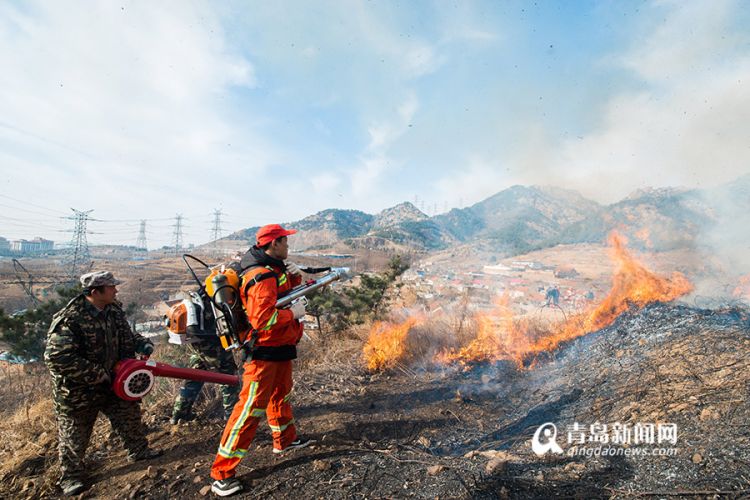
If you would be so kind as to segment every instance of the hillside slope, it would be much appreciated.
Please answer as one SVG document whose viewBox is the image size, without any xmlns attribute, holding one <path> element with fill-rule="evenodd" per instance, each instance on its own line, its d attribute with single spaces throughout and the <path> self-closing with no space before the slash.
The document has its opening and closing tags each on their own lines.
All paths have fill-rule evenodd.
<svg viewBox="0 0 750 500">
<path fill-rule="evenodd" d="M 302 346 L 303 357 L 296 375 L 295 413 L 301 432 L 317 441 L 313 446 L 282 457 L 272 455 L 268 428 L 263 424 L 253 447 L 237 472 L 247 491 L 237 498 L 256 498 L 270 493 L 283 497 L 348 498 L 354 496 L 436 498 L 549 498 L 556 495 L 587 497 L 626 497 L 640 493 L 743 492 L 750 487 L 750 435 L 745 424 L 750 414 L 745 392 L 750 376 L 748 316 L 745 310 L 701 310 L 655 303 L 638 313 L 626 313 L 607 329 L 578 339 L 537 361 L 535 368 L 521 371 L 506 363 L 474 365 L 469 371 L 448 371 L 367 373 L 358 360 L 362 342 L 354 339 L 339 342 L 337 349 L 308 342 Z M 199 421 L 173 427 L 165 422 L 172 399 L 162 392 L 163 401 L 148 401 L 149 440 L 167 453 L 149 464 L 126 465 L 122 449 L 106 447 L 107 426 L 100 421 L 88 456 L 94 483 L 85 495 L 103 498 L 201 498 L 209 483 L 208 472 L 223 424 L 211 419 L 212 407 L 202 403 Z M 533 454 L 528 443 L 536 429 L 545 422 L 555 422 L 562 431 L 557 440 L 567 451 L 564 429 L 573 424 L 669 422 L 679 427 L 673 456 L 583 456 L 551 455 L 541 458 Z M 30 422 L 23 411 L 4 419 L 0 494 L 9 498 L 55 497 L 55 433 L 49 401 L 32 406 Z M 27 446 L 32 436 L 37 446 Z"/>
</svg>

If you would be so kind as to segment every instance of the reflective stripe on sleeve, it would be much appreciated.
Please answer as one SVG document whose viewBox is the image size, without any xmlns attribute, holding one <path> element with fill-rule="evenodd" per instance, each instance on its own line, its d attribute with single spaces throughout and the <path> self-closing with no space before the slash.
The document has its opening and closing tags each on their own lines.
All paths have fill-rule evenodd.
<svg viewBox="0 0 750 500">
<path fill-rule="evenodd" d="M 265 327 L 261 329 L 264 330 L 270 330 L 272 326 L 276 324 L 278 320 L 278 310 L 274 312 L 274 313 L 267 323 Z"/>
</svg>

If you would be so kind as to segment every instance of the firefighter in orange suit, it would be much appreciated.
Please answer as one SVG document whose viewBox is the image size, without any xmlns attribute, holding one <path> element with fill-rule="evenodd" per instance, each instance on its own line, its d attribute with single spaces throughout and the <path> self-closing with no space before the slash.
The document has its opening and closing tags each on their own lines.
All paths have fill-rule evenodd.
<svg viewBox="0 0 750 500">
<path fill-rule="evenodd" d="M 300 268 L 292 263 L 283 263 L 289 254 L 287 237 L 297 230 L 288 230 L 275 223 L 259 228 L 256 237 L 257 242 L 243 257 L 241 263 L 243 271 L 240 294 L 250 325 L 258 332 L 255 346 L 245 362 L 242 387 L 240 398 L 226 424 L 215 460 L 211 468 L 212 490 L 218 496 L 229 496 L 242 490 L 242 484 L 234 477 L 236 468 L 250 446 L 261 418 L 266 417 L 273 434 L 273 452 L 277 454 L 306 446 L 310 442 L 297 436 L 289 400 L 292 388 L 292 360 L 296 358 L 296 345 L 302 336 L 303 327 L 299 320 L 305 313 L 304 303 L 298 303 L 287 309 L 276 309 L 275 304 L 278 297 L 301 283 Z"/>
</svg>

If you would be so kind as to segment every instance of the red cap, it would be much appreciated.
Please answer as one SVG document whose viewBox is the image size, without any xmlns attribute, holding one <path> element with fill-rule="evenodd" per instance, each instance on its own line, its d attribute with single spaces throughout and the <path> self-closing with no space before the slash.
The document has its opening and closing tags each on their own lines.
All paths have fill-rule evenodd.
<svg viewBox="0 0 750 500">
<path fill-rule="evenodd" d="M 260 228 L 256 234 L 257 246 L 261 247 L 266 245 L 278 238 L 296 233 L 298 231 L 294 229 L 287 230 L 278 224 L 270 224 Z"/>
</svg>

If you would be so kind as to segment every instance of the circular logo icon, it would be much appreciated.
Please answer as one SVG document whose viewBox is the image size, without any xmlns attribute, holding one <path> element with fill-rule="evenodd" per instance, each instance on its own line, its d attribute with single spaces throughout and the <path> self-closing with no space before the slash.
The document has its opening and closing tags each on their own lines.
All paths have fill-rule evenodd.
<svg viewBox="0 0 750 500">
<path fill-rule="evenodd" d="M 557 431 L 555 424 L 547 422 L 541 425 L 534 434 L 532 441 L 532 449 L 538 456 L 542 456 L 549 452 L 560 454 L 564 453 L 560 446 L 556 443 Z"/>
</svg>

